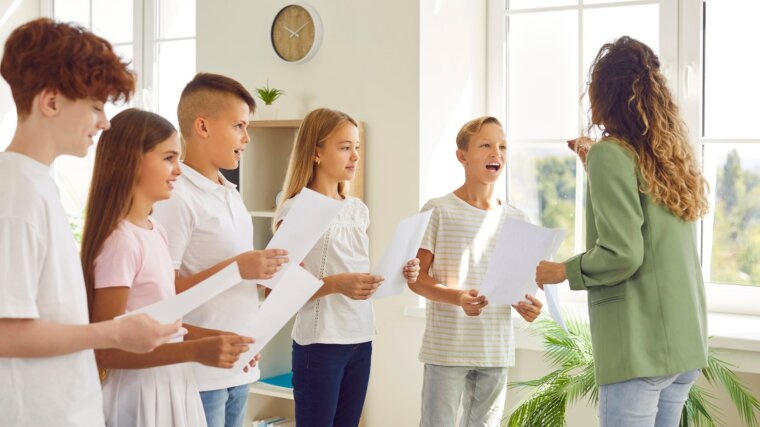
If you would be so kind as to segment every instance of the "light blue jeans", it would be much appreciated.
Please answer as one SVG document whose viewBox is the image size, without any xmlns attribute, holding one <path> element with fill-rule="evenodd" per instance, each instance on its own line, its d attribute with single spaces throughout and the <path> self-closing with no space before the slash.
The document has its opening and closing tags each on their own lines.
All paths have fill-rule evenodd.
<svg viewBox="0 0 760 427">
<path fill-rule="evenodd" d="M 599 407 L 600 423 L 602 427 L 675 427 L 679 425 L 682 410 L 690 389 L 699 375 L 699 369 L 678 374 L 665 376 L 636 378 L 622 382 L 604 385 L 600 386 Z"/>
<path fill-rule="evenodd" d="M 248 399 L 249 385 L 244 383 L 244 385 L 223 389 L 206 391 L 200 392 L 202 402 L 208 427 L 242 427 L 246 414 L 246 407 Z"/>
<path fill-rule="evenodd" d="M 461 403 L 463 409 L 460 426 L 465 427 L 500 427 L 505 405 L 507 386 L 507 368 L 454 367 L 425 364 L 424 370 L 421 417 L 420 427 L 456 427 L 457 415 Z"/>
</svg>

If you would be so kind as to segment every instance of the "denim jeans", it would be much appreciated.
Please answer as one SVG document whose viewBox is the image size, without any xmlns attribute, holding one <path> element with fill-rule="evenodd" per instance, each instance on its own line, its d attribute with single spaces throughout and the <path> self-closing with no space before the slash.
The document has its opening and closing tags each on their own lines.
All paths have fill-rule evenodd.
<svg viewBox="0 0 760 427">
<path fill-rule="evenodd" d="M 600 422 L 602 427 L 675 427 L 679 425 L 682 410 L 690 389 L 699 375 L 699 369 L 678 374 L 665 376 L 636 378 L 622 382 L 604 385 L 600 386 L 599 407 Z"/>
<path fill-rule="evenodd" d="M 314 344 L 302 346 L 293 341 L 292 364 L 296 422 L 299 427 L 356 427 L 360 419 L 365 399 L 370 373 L 372 342 L 345 345 L 337 344 Z"/>
<path fill-rule="evenodd" d="M 249 384 L 223 389 L 200 392 L 208 427 L 242 427 L 245 419 L 249 388 Z"/>
</svg>

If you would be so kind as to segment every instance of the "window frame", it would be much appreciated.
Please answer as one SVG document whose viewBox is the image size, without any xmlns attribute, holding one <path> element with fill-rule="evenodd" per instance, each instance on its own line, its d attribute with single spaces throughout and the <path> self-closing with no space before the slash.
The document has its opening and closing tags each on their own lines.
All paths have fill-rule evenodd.
<svg viewBox="0 0 760 427">
<path fill-rule="evenodd" d="M 720 0 L 636 0 L 586 4 L 580 0 L 575 5 L 537 8 L 512 11 L 507 10 L 508 0 L 488 0 L 487 11 L 487 49 L 486 106 L 489 112 L 499 118 L 508 118 L 507 103 L 508 74 L 507 70 L 508 44 L 507 16 L 529 13 L 570 10 L 584 11 L 589 9 L 654 4 L 660 4 L 660 45 L 659 54 L 663 71 L 678 102 L 684 119 L 689 129 L 689 138 L 698 156 L 698 161 L 703 165 L 703 144 L 720 142 L 735 143 L 736 139 L 719 140 L 703 138 L 701 134 L 703 87 L 702 59 L 703 47 L 703 2 Z M 751 302 L 760 300 L 760 287 L 727 284 L 705 283 L 708 307 L 711 312 L 752 315 L 760 315 L 760 305 Z M 585 202 L 585 178 L 583 173 L 576 173 L 576 188 L 575 231 L 577 237 L 585 235 L 583 213 Z M 587 70 L 583 70 L 583 13 L 578 13 L 579 94 L 584 89 Z M 586 302 L 586 293 L 570 291 L 565 285 L 560 292 L 563 302 L 572 303 Z M 697 237 L 700 260 L 705 252 L 703 245 L 704 221 L 699 221 Z M 513 146 L 547 143 L 547 140 L 509 140 L 509 144 Z M 583 252 L 582 239 L 576 238 L 575 247 L 577 253 Z M 578 132 L 580 132 L 585 112 L 579 108 Z M 576 160 L 576 171 L 582 171 L 582 165 Z M 760 143 L 760 140 L 738 140 L 742 142 Z M 511 185 L 507 176 L 507 189 Z"/>
</svg>

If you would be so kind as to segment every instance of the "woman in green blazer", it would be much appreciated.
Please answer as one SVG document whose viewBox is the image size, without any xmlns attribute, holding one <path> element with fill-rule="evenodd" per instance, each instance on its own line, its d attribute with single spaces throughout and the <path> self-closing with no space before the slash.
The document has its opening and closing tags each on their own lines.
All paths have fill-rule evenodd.
<svg viewBox="0 0 760 427">
<path fill-rule="evenodd" d="M 571 289 L 587 291 L 597 383 L 600 387 L 600 418 L 602 426 L 677 426 L 683 405 L 700 369 L 707 365 L 706 309 L 703 280 L 696 247 L 695 222 L 707 212 L 706 182 L 700 172 L 688 141 L 685 127 L 659 68 L 659 59 L 648 46 L 628 37 L 621 38 L 601 48 L 590 71 L 591 125 L 602 129 L 604 137 L 587 149 L 571 142 L 586 166 L 588 178 L 586 217 L 587 251 L 561 263 L 542 261 L 537 268 L 536 279 L 539 286 L 569 281 Z"/>
</svg>

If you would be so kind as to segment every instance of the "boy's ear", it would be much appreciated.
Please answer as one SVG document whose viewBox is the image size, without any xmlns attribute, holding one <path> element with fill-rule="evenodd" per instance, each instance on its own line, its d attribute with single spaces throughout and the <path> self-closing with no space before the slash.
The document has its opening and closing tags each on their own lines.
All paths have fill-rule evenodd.
<svg viewBox="0 0 760 427">
<path fill-rule="evenodd" d="M 208 138 L 209 134 L 208 128 L 208 124 L 206 119 L 202 117 L 196 117 L 193 124 L 193 130 L 202 138 Z"/>
<path fill-rule="evenodd" d="M 466 153 L 465 151 L 461 149 L 457 149 L 456 151 L 456 155 L 457 159 L 461 164 L 465 165 L 467 160 L 466 159 Z"/>
<path fill-rule="evenodd" d="M 33 102 L 33 106 L 35 104 L 39 107 L 40 111 L 44 117 L 52 117 L 57 115 L 60 113 L 61 103 L 61 95 L 56 90 L 50 89 L 43 89 L 37 96 Z"/>
</svg>

